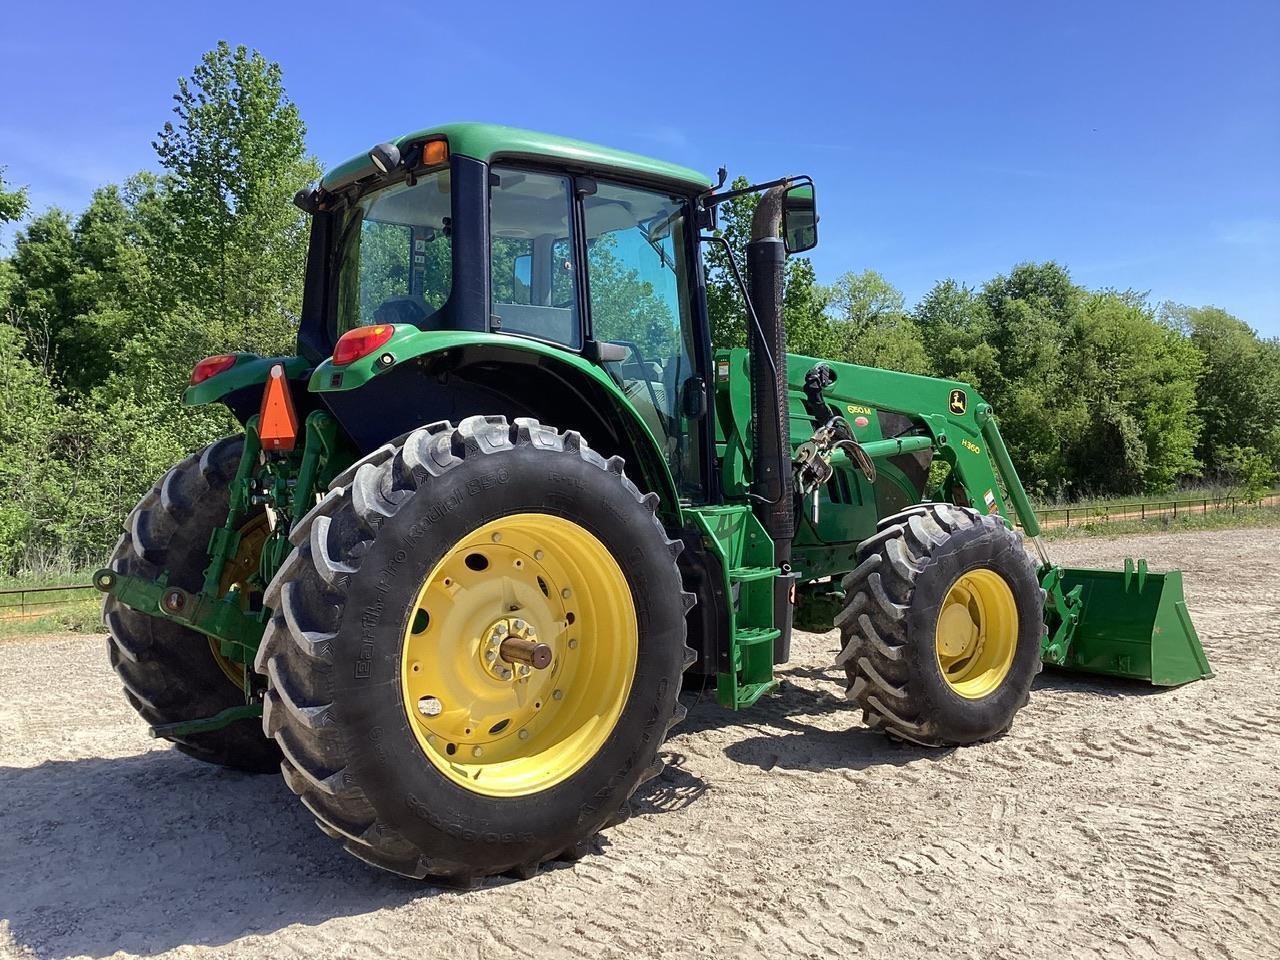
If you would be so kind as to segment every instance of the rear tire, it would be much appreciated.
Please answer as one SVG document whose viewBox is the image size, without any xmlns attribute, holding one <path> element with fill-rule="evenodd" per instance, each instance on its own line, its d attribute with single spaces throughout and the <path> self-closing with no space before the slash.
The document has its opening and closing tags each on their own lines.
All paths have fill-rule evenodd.
<svg viewBox="0 0 1280 960">
<path fill-rule="evenodd" d="M 661 770 L 656 754 L 669 728 L 686 713 L 677 700 L 682 672 L 692 659 L 684 620 L 693 595 L 683 593 L 676 560 L 682 544 L 669 540 L 655 515 L 658 497 L 642 495 L 623 474 L 621 458 L 605 461 L 572 432 L 561 433 L 530 420 L 471 416 L 456 427 L 445 421 L 414 431 L 400 447 L 387 445 L 336 479 L 329 494 L 293 531 L 294 550 L 268 588 L 265 603 L 275 611 L 255 663 L 269 683 L 262 726 L 282 748 L 284 778 L 324 831 L 352 854 L 375 866 L 413 878 L 436 878 L 463 885 L 493 874 L 531 875 L 547 860 L 577 858 L 590 836 L 619 817 L 638 785 Z M 443 584 L 461 592 L 459 605 L 432 608 L 431 627 L 419 622 L 427 584 L 438 583 L 438 569 L 476 530 L 509 518 L 535 515 L 567 520 L 595 537 L 622 571 L 635 613 L 634 676 L 608 737 L 562 778 L 510 795 L 488 795 L 442 766 L 424 743 L 431 721 L 410 713 L 405 676 L 408 644 L 470 601 L 464 575 Z M 472 635 L 457 629 L 427 648 L 442 660 Z M 461 770 L 471 763 L 472 745 L 456 751 Z M 518 608 L 505 593 L 497 617 Z M 540 583 L 543 597 L 553 601 L 563 594 Z M 582 689 L 570 686 L 559 699 L 569 703 Z M 504 555 L 503 563 L 531 563 L 539 550 L 523 561 Z M 513 536 L 493 533 L 492 543 L 510 543 Z M 483 581 L 489 561 L 471 567 Z M 419 663 L 424 676 L 436 667 L 433 660 Z M 594 645 L 595 637 L 583 635 L 582 648 Z M 476 690 L 490 681 L 478 673 Z"/>
<path fill-rule="evenodd" d="M 876 535 L 863 542 L 856 551 L 858 566 L 842 580 L 849 601 L 834 623 L 841 631 L 842 649 L 836 663 L 845 667 L 848 683 L 846 697 L 862 708 L 865 724 L 895 737 L 928 746 L 965 745 L 997 737 L 1008 730 L 1017 711 L 1028 702 L 1032 680 L 1040 672 L 1044 597 L 1033 561 L 1023 548 L 1020 537 L 999 518 L 949 504 L 932 503 L 915 506 L 883 520 Z M 967 585 L 973 594 L 989 597 L 988 609 L 972 600 L 945 618 L 949 624 L 959 615 L 963 628 L 976 638 L 967 656 L 948 657 L 939 622 L 959 585 Z M 981 615 L 968 613 L 970 603 L 990 614 L 980 630 Z"/>
<path fill-rule="evenodd" d="M 172 468 L 142 499 L 129 516 L 108 566 L 119 573 L 154 581 L 167 569 L 168 583 L 194 593 L 202 587 L 211 534 L 227 521 L 230 487 L 243 451 L 243 436 L 220 439 Z M 109 633 L 108 654 L 131 705 L 150 726 L 208 717 L 245 702 L 243 688 L 234 684 L 212 651 L 207 637 L 174 622 L 137 611 L 107 596 L 102 613 Z M 274 742 L 263 736 L 256 719 L 238 721 L 218 731 L 167 738 L 183 753 L 203 761 L 250 772 L 265 773 L 277 770 L 280 756 Z"/>
</svg>

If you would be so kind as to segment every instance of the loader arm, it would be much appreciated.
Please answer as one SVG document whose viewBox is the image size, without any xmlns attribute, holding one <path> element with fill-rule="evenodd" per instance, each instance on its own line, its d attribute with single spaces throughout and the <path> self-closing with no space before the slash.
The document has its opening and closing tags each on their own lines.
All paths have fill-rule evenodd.
<svg viewBox="0 0 1280 960">
<path fill-rule="evenodd" d="M 827 364 L 836 378 L 822 393 L 830 412 L 846 418 L 861 449 L 875 463 L 880 476 L 873 482 L 840 450 L 830 455 L 836 478 L 818 491 L 817 520 L 806 516 L 807 504 L 800 504 L 800 526 L 794 550 L 795 566 L 802 581 L 840 576 L 847 571 L 857 543 L 875 533 L 868 522 L 926 498 L 951 499 L 1020 526 L 1036 550 L 1045 602 L 1046 631 L 1041 658 L 1047 663 L 1093 673 L 1142 679 L 1162 686 L 1213 676 L 1186 610 L 1180 572 L 1150 573 L 1144 560 L 1126 561 L 1123 572 L 1067 568 L 1054 564 L 1040 538 L 1040 526 L 1005 443 L 991 405 L 968 384 L 788 354 L 788 399 L 793 449 L 812 437 L 817 424 L 805 401 L 805 376 L 819 361 Z M 728 494 L 746 490 L 749 482 L 749 405 L 745 351 L 732 350 L 717 357 L 717 398 L 722 484 Z M 893 466 L 914 454 L 926 470 L 930 458 L 943 460 L 952 468 L 948 491 L 904 490 L 905 480 Z"/>
</svg>

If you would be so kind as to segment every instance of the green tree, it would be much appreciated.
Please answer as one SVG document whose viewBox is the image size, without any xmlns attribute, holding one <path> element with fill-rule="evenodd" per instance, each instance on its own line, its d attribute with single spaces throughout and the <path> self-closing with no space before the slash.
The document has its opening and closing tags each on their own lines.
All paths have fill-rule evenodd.
<svg viewBox="0 0 1280 960">
<path fill-rule="evenodd" d="M 1280 468 L 1280 348 L 1275 341 L 1262 341 L 1250 326 L 1225 311 L 1212 306 L 1196 308 L 1166 303 L 1162 308 L 1163 315 L 1187 335 L 1203 356 L 1203 374 L 1198 393 L 1198 411 L 1204 425 L 1195 453 L 1211 475 L 1237 480 L 1240 465 L 1249 462 L 1253 450 L 1273 469 Z"/>
<path fill-rule="evenodd" d="M 1065 367 L 1070 373 L 1072 422 L 1060 424 L 1068 439 L 1066 457 L 1071 481 L 1078 490 L 1117 493 L 1157 492 L 1169 489 L 1177 478 L 1194 473 L 1200 466 L 1193 453 L 1200 426 L 1195 409 L 1201 357 L 1198 350 L 1174 328 L 1158 322 L 1144 298 L 1133 293 L 1099 292 L 1083 301 L 1066 346 Z M 1077 410 L 1081 420 L 1073 422 Z"/>
<path fill-rule="evenodd" d="M 859 273 L 849 272 L 840 277 L 827 293 L 828 313 L 831 319 L 831 340 L 835 358 L 848 362 L 918 374 L 930 374 L 931 367 L 918 326 L 906 311 L 902 294 L 873 269 Z"/>
<path fill-rule="evenodd" d="M 52 455 L 59 449 L 65 415 L 43 370 L 26 359 L 22 333 L 6 323 L 0 323 L 0 570 L 10 572 L 38 553 L 55 553 L 60 545 L 52 528 L 76 476 L 69 466 Z"/>
<path fill-rule="evenodd" d="M 174 111 L 178 121 L 165 124 L 154 146 L 167 173 L 168 234 L 161 249 L 164 277 L 172 303 L 189 300 L 209 318 L 226 323 L 237 335 L 227 346 L 278 352 L 290 348 L 300 310 L 307 233 L 305 216 L 290 203 L 295 191 L 319 176 L 318 164 L 305 153 L 305 127 L 294 104 L 285 95 L 280 66 L 255 51 L 221 42 L 200 61 L 189 78 L 180 78 Z"/>
<path fill-rule="evenodd" d="M 972 384 L 980 392 L 990 392 L 987 384 L 994 384 L 1000 375 L 998 353 L 988 340 L 993 328 L 994 322 L 987 304 L 974 290 L 951 279 L 938 282 L 921 300 L 912 312 L 935 375 Z"/>
<path fill-rule="evenodd" d="M 5 168 L 0 166 L 0 225 L 19 221 L 24 216 L 28 206 L 28 199 L 26 187 L 14 189 L 7 186 L 4 179 Z"/>
</svg>

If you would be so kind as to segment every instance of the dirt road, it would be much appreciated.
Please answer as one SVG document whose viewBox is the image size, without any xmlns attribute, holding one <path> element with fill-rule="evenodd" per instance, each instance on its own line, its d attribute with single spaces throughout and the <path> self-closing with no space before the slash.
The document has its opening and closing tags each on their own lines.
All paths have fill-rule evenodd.
<svg viewBox="0 0 1280 960">
<path fill-rule="evenodd" d="M 875 957 L 1280 957 L 1280 529 L 1053 544 L 1056 555 L 1075 564 L 1116 564 L 1128 550 L 1185 570 L 1190 606 L 1218 678 L 1172 691 L 1057 674 L 1045 675 L 1012 733 L 998 742 L 948 753 L 897 747 L 863 729 L 837 693 L 833 635 L 799 635 L 783 692 L 740 717 L 688 696 L 690 719 L 668 745 L 672 766 L 643 792 L 636 816 L 606 833 L 599 853 L 523 882 L 502 881 L 470 892 L 441 891 L 379 874 L 346 857 L 318 831 L 278 778 L 253 778 L 207 767 L 149 740 L 118 692 L 99 637 L 0 640 L 0 955 L 47 958 L 119 955 L 263 958 L 393 957 L 434 958 L 806 956 Z"/>
</svg>

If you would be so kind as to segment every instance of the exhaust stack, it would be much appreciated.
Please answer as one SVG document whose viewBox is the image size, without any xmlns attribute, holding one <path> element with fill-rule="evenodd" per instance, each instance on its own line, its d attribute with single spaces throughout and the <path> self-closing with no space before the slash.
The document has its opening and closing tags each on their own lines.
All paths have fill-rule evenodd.
<svg viewBox="0 0 1280 960">
<path fill-rule="evenodd" d="M 789 659 L 792 614 L 791 595 L 794 579 L 790 563 L 795 527 L 795 510 L 792 493 L 792 468 L 787 385 L 787 345 L 782 313 L 786 251 L 781 232 L 783 203 L 788 184 L 784 182 L 764 192 L 755 210 L 747 253 L 748 287 L 756 322 L 747 324 L 752 390 L 752 490 L 755 514 L 774 542 L 775 563 L 782 572 L 775 582 L 774 603 L 774 625 L 782 632 L 774 644 L 774 661 L 779 664 Z"/>
</svg>

